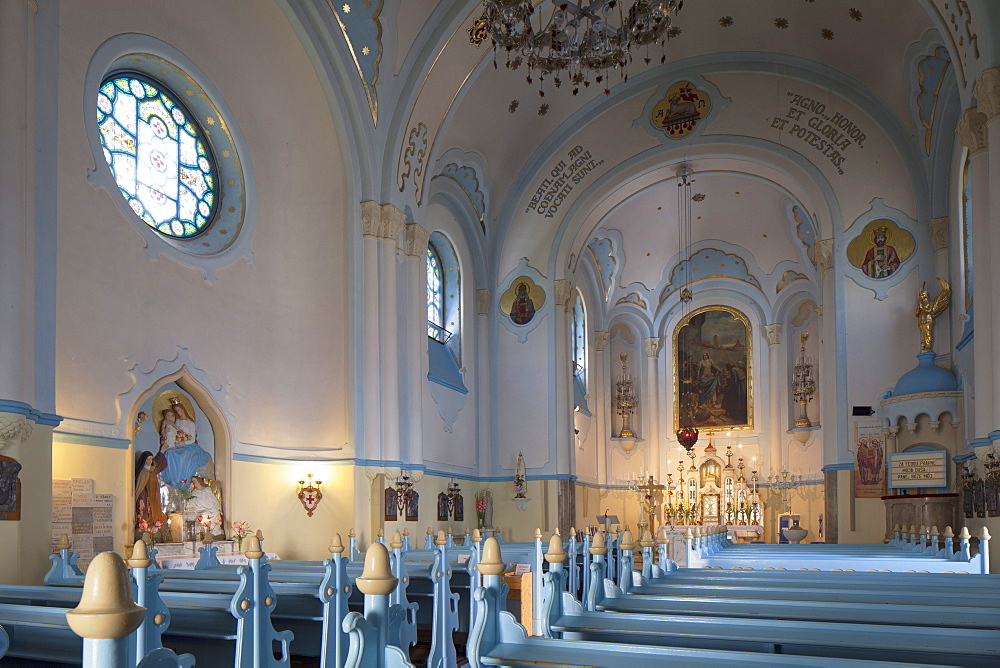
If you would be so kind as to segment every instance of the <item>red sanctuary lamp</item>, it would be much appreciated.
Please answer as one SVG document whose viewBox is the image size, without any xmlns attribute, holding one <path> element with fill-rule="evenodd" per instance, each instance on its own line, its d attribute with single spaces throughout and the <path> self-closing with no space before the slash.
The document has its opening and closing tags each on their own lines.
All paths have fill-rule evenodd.
<svg viewBox="0 0 1000 668">
<path fill-rule="evenodd" d="M 689 453 L 697 442 L 699 435 L 699 431 L 694 426 L 685 426 L 677 430 L 676 435 L 678 441 Z"/>
</svg>

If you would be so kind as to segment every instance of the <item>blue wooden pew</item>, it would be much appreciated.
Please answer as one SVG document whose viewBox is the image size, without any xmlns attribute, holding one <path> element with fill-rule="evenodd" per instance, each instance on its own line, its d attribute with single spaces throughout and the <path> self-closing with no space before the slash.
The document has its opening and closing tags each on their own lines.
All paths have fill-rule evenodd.
<svg viewBox="0 0 1000 668">
<path fill-rule="evenodd" d="M 477 609 L 475 625 L 470 635 L 469 650 L 470 665 L 476 668 L 489 665 L 516 666 L 552 665 L 559 666 L 600 666 L 617 667 L 626 665 L 635 667 L 660 666 L 673 662 L 686 666 L 821 666 L 860 665 L 856 662 L 830 658 L 803 657 L 778 654 L 759 654 L 729 651 L 650 646 L 530 637 L 511 615 L 502 609 L 507 590 L 500 577 L 505 565 L 500 559 L 498 544 L 490 538 L 485 544 L 479 568 L 483 575 L 484 585 L 474 593 Z M 555 589 L 560 589 L 561 561 L 558 566 L 545 575 Z M 913 665 L 909 664 L 877 664 L 868 661 L 871 665 Z"/>
<path fill-rule="evenodd" d="M 1000 630 L 984 629 L 929 628 L 925 626 L 863 624 L 844 622 L 796 622 L 793 626 L 783 619 L 759 619 L 755 617 L 696 616 L 585 611 L 577 600 L 563 590 L 558 580 L 566 576 L 558 568 L 553 568 L 545 576 L 545 614 L 542 636 L 574 640 L 627 642 L 633 644 L 725 650 L 867 660 L 892 660 L 919 663 L 948 663 L 956 661 L 966 666 L 996 666 L 1000 660 Z M 980 602 L 983 608 L 999 609 L 1000 603 L 993 599 Z M 924 596 L 923 603 L 938 604 L 937 597 Z"/>
</svg>

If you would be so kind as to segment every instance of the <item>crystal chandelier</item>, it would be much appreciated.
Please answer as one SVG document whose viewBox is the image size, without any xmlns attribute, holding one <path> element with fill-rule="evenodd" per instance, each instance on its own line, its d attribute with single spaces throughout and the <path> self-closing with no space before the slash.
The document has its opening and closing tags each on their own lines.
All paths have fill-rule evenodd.
<svg viewBox="0 0 1000 668">
<path fill-rule="evenodd" d="M 652 1 L 648 0 L 633 0 L 630 7 L 626 8 L 629 3 L 621 0 L 581 0 L 577 2 L 552 0 L 553 7 L 547 21 L 540 10 L 536 28 L 531 24 L 535 10 L 532 0 L 484 0 L 487 28 L 495 50 L 499 48 L 507 51 L 507 67 L 514 70 L 526 63 L 529 70 L 528 83 L 534 83 L 530 72 L 538 72 L 540 85 L 546 76 L 553 75 L 555 87 L 560 87 L 564 80 L 573 84 L 573 95 L 577 94 L 580 85 L 589 86 L 591 72 L 596 73 L 594 79 L 598 84 L 604 80 L 608 69 L 622 69 L 631 62 L 634 48 L 659 42 L 663 44 L 668 37 L 672 19 L 682 7 L 683 0 Z M 611 94 L 606 84 L 604 94 Z"/>
</svg>

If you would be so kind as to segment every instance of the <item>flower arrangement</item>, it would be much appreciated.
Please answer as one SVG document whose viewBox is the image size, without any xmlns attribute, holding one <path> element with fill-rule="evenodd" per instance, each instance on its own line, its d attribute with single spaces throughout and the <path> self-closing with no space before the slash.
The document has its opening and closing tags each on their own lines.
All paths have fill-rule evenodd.
<svg viewBox="0 0 1000 668">
<path fill-rule="evenodd" d="M 237 551 L 242 552 L 242 540 L 252 532 L 249 522 L 241 521 L 234 521 L 232 525 L 233 529 L 233 536 L 237 542 Z"/>
<path fill-rule="evenodd" d="M 197 516 L 196 522 L 201 525 L 203 529 L 199 534 L 199 538 L 204 541 L 214 534 L 213 527 L 222 526 L 221 514 L 210 515 L 206 514 Z"/>
<path fill-rule="evenodd" d="M 158 521 L 150 523 L 145 519 L 138 517 L 138 526 L 145 536 L 147 533 L 150 537 L 149 543 L 151 548 L 155 547 L 156 541 L 156 535 L 163 525 L 162 521 Z"/>
<path fill-rule="evenodd" d="M 479 490 L 475 496 L 475 508 L 477 515 L 478 523 L 478 527 L 481 528 L 485 527 L 485 515 L 488 508 L 491 496 L 488 490 Z"/>
</svg>

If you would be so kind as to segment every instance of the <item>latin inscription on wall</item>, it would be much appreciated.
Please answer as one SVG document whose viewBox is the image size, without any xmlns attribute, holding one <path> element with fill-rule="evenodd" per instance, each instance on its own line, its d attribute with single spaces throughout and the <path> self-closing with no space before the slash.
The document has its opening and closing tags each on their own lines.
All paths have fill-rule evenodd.
<svg viewBox="0 0 1000 668">
<path fill-rule="evenodd" d="M 533 195 L 525 213 L 532 211 L 547 218 L 553 218 L 576 186 L 589 176 L 597 168 L 605 161 L 594 159 L 590 151 L 584 149 L 580 144 L 569 151 L 566 157 L 558 161 L 550 170 L 549 174 L 538 187 Z"/>
<path fill-rule="evenodd" d="M 921 487 L 947 487 L 946 474 L 946 454 L 943 450 L 937 452 L 901 453 L 890 455 L 890 486 L 894 488 Z"/>
<path fill-rule="evenodd" d="M 842 113 L 829 109 L 827 105 L 815 99 L 789 90 L 786 94 L 789 102 L 788 111 L 782 116 L 776 116 L 771 119 L 770 127 L 791 136 L 804 143 L 821 156 L 832 164 L 839 174 L 843 175 L 845 162 L 857 149 L 863 149 L 867 137 L 866 133 L 854 119 Z"/>
</svg>

